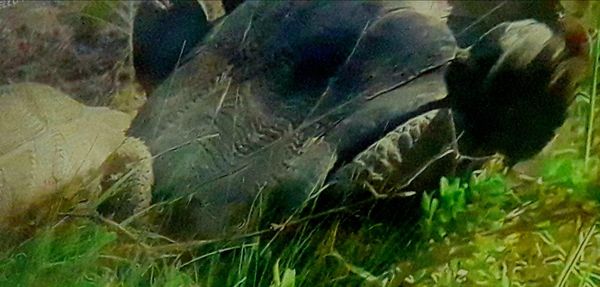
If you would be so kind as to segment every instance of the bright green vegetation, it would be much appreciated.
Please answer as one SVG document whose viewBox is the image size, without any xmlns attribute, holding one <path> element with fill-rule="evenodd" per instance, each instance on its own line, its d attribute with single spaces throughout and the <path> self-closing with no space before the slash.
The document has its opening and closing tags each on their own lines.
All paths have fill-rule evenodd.
<svg viewBox="0 0 600 287">
<path fill-rule="evenodd" d="M 512 182 L 511 175 L 490 169 L 464 179 L 442 179 L 439 191 L 422 196 L 422 217 L 415 225 L 400 227 L 373 221 L 364 222 L 361 226 L 344 227 L 355 223 L 342 220 L 325 223 L 308 222 L 278 234 L 275 239 L 252 237 L 242 240 L 169 244 L 156 244 L 156 235 L 132 228 L 122 229 L 112 223 L 83 218 L 68 220 L 41 231 L 32 239 L 4 254 L 0 260 L 0 286 L 593 286 L 600 285 L 600 235 L 596 231 L 596 218 L 600 211 L 598 197 L 600 187 L 587 176 L 583 178 L 566 176 L 582 167 L 583 160 L 559 158 L 545 161 L 541 182 Z M 562 277 L 568 284 L 556 285 Z"/>
<path fill-rule="evenodd" d="M 490 161 L 481 171 L 459 177 L 441 179 L 439 189 L 425 192 L 417 201 L 422 214 L 396 222 L 365 218 L 355 219 L 347 214 L 308 221 L 299 220 L 281 230 L 266 230 L 258 236 L 224 240 L 169 243 L 168 239 L 143 228 L 115 222 L 97 216 L 67 217 L 37 232 L 31 239 L 0 253 L 0 286 L 258 286 L 281 287 L 304 286 L 594 286 L 600 286 L 600 235 L 597 224 L 600 211 L 600 123 L 597 86 L 599 78 L 600 38 L 596 36 L 593 52 L 595 74 L 581 88 L 568 121 L 561 129 L 557 140 L 536 158 L 508 171 L 499 160 Z"/>
</svg>

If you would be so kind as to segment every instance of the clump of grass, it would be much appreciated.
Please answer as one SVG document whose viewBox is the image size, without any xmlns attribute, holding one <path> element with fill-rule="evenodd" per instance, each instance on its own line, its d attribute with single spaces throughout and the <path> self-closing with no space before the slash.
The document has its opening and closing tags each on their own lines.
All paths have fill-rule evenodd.
<svg viewBox="0 0 600 287">
<path fill-rule="evenodd" d="M 5 286 L 93 286 L 93 281 L 102 281 L 102 266 L 98 264 L 101 257 L 101 251 L 116 240 L 116 235 L 97 225 L 80 222 L 80 224 L 62 228 L 51 228 L 41 232 L 34 238 L 15 249 L 10 255 L 4 255 L 0 262 L 0 285 Z"/>
<path fill-rule="evenodd" d="M 592 69 L 592 78 L 590 88 L 589 99 L 589 112 L 587 128 L 586 144 L 585 153 L 585 167 L 588 168 L 590 160 L 592 151 L 592 147 L 594 136 L 595 113 L 596 105 L 597 91 L 599 78 L 598 74 L 598 70 L 600 54 L 600 37 L 597 36 L 594 44 L 591 50 L 592 55 L 594 63 Z"/>
<path fill-rule="evenodd" d="M 596 193 L 599 170 L 598 157 L 594 157 L 590 158 L 587 165 L 585 159 L 566 154 L 554 156 L 555 158 L 543 161 L 543 167 L 541 175 L 546 184 L 558 186 L 569 189 L 575 192 L 575 195 L 584 198 L 588 198 L 599 195 L 594 193 Z"/>
<path fill-rule="evenodd" d="M 440 183 L 439 196 L 436 197 L 425 192 L 422 199 L 423 219 L 421 223 L 425 237 L 440 240 L 452 233 L 459 235 L 474 231 L 478 227 L 487 227 L 493 230 L 500 228 L 507 213 L 503 208 L 513 200 L 504 178 L 500 173 L 489 176 L 485 174 L 474 175 L 467 181 L 456 178 L 452 179 L 442 178 Z"/>
</svg>

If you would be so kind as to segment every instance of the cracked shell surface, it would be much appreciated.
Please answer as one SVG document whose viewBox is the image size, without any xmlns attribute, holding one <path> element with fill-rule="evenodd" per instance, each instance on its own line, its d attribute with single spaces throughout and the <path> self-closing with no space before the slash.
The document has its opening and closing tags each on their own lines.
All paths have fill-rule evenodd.
<svg viewBox="0 0 600 287">
<path fill-rule="evenodd" d="M 131 118 L 126 114 L 103 107 L 88 107 L 74 100 L 67 95 L 46 85 L 29 83 L 0 86 L 0 151 L 0 225 L 9 217 L 18 215 L 42 201 L 57 194 L 60 188 L 76 179 L 83 179 L 99 168 L 109 155 L 122 144 L 125 138 L 124 134 L 130 123 Z"/>
</svg>

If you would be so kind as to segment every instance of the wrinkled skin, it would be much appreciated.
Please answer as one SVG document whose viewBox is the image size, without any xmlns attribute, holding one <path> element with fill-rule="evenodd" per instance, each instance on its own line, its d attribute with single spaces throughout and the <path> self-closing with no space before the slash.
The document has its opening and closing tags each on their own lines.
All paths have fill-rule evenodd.
<svg viewBox="0 0 600 287">
<path fill-rule="evenodd" d="M 461 50 L 448 26 L 438 18 L 417 12 L 398 0 L 393 8 L 376 2 L 335 1 L 331 2 L 251 2 L 242 4 L 215 26 L 200 44 L 154 92 L 134 123 L 129 133 L 144 140 L 155 157 L 155 200 L 176 199 L 171 215 L 162 218 L 168 231 L 189 236 L 208 237 L 251 230 L 261 217 L 269 222 L 279 222 L 320 194 L 335 202 L 353 199 L 357 193 L 378 195 L 406 187 L 420 176 L 427 182 L 451 170 L 455 153 L 446 153 L 455 143 L 454 117 L 470 142 L 459 146 L 461 152 L 468 153 L 475 149 L 471 143 L 486 142 L 485 153 L 503 152 L 520 160 L 524 155 L 502 147 L 516 143 L 512 129 L 501 126 L 494 134 L 506 140 L 499 144 L 479 137 L 481 133 L 468 124 L 477 120 L 478 112 L 462 102 L 480 96 L 484 106 L 506 96 L 493 91 L 511 81 L 501 71 L 515 71 L 516 78 L 527 77 L 533 68 L 554 76 L 564 61 L 577 56 L 565 48 L 562 36 L 545 25 L 532 21 L 515 23 L 512 27 L 529 27 L 525 29 L 507 29 L 503 26 L 488 34 L 469 50 Z M 541 78 L 535 87 L 541 89 L 532 100 L 544 102 L 550 94 L 559 98 L 549 111 L 559 120 L 530 122 L 516 114 L 508 119 L 522 125 L 546 130 L 544 136 L 530 138 L 520 146 L 528 149 L 527 156 L 543 147 L 560 123 L 567 106 L 570 83 L 576 80 L 575 73 L 563 73 L 566 86 L 554 89 L 553 77 Z M 520 83 L 510 90 L 515 99 L 527 98 L 528 86 Z M 521 57 L 523 47 L 532 44 L 544 51 Z M 516 104 L 521 112 L 523 101 L 509 99 L 498 102 Z M 462 87 L 480 85 L 483 80 L 486 84 L 472 93 Z M 492 118 L 500 123 L 503 115 L 492 108 Z M 430 160 L 450 157 L 441 165 Z M 508 43 L 505 39 L 513 37 L 526 40 Z M 489 45 L 496 45 L 496 49 L 486 52 Z M 559 56 L 548 59 L 547 54 Z"/>
</svg>

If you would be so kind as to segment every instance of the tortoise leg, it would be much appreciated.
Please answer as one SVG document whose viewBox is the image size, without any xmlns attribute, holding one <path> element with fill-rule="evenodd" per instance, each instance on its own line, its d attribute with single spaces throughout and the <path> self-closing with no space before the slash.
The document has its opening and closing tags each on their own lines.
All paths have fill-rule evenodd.
<svg viewBox="0 0 600 287">
<path fill-rule="evenodd" d="M 455 132 L 451 112 L 445 108 L 440 110 L 434 110 L 412 119 L 397 128 L 356 156 L 353 160 L 335 173 L 332 178 L 336 184 L 330 192 L 346 201 L 354 202 L 360 200 L 369 195 L 378 198 L 404 197 L 414 195 L 414 190 L 425 190 L 436 187 L 438 178 L 453 172 L 456 158 L 455 149 L 453 145 L 455 141 Z M 344 194 L 335 194 L 340 192 Z"/>
<path fill-rule="evenodd" d="M 102 167 L 104 177 L 102 180 L 102 187 L 103 193 L 100 197 L 100 204 L 97 210 L 102 214 L 111 217 L 116 221 L 122 221 L 135 216 L 150 205 L 151 199 L 151 190 L 154 180 L 152 168 L 152 157 L 146 145 L 140 140 L 136 138 L 129 137 L 123 143 L 105 162 Z"/>
<path fill-rule="evenodd" d="M 330 175 L 329 188 L 320 194 L 317 206 L 318 210 L 331 210 L 349 205 L 355 214 L 361 214 L 376 222 L 382 222 L 403 228 L 413 228 L 419 219 L 422 191 L 437 189 L 440 177 L 454 173 L 457 161 L 455 133 L 451 111 L 447 109 L 437 109 L 413 118 L 390 132 L 356 156 L 348 163 Z"/>
<path fill-rule="evenodd" d="M 181 62 L 185 55 L 193 49 L 211 29 L 212 24 L 207 21 L 206 15 L 197 1 L 174 1 L 143 1 L 138 9 L 134 20 L 133 35 L 133 59 L 137 79 L 148 93 L 169 76 Z"/>
</svg>

